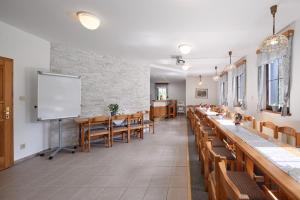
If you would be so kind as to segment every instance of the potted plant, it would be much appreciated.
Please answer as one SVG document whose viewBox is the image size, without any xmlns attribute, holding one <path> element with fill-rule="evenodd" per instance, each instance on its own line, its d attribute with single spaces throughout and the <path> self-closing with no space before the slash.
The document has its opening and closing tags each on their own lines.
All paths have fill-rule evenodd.
<svg viewBox="0 0 300 200">
<path fill-rule="evenodd" d="M 110 104 L 109 103 L 108 108 L 111 114 L 111 116 L 113 116 L 117 114 L 119 107 L 119 105 L 117 104 Z"/>
<path fill-rule="evenodd" d="M 240 113 L 235 113 L 234 116 L 234 123 L 235 125 L 239 125 L 241 122 L 243 117 L 242 116 Z"/>
</svg>

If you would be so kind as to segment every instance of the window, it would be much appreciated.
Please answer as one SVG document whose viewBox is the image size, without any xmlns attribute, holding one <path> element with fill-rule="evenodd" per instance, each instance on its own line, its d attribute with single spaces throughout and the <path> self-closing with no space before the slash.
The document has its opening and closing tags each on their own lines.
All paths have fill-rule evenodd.
<svg viewBox="0 0 300 200">
<path fill-rule="evenodd" d="M 244 94 L 245 90 L 244 92 L 245 85 L 244 87 L 245 81 L 245 75 L 246 74 L 242 73 L 236 76 L 236 88 L 237 92 L 236 90 L 237 99 L 236 97 L 238 105 L 242 105 L 244 98 Z"/>
<path fill-rule="evenodd" d="M 166 100 L 167 98 L 167 88 L 165 87 L 158 87 L 158 100 Z"/>
<path fill-rule="evenodd" d="M 232 72 L 232 88 L 233 96 L 232 94 L 233 100 L 233 106 L 236 107 L 241 107 L 242 109 L 246 109 L 246 72 L 247 74 L 246 65 L 246 61 L 245 59 L 241 59 L 236 66 L 236 67 Z"/>
<path fill-rule="evenodd" d="M 266 82 L 267 80 L 266 87 L 266 93 L 267 91 L 266 98 L 267 96 L 266 103 L 266 108 L 267 110 L 271 110 L 279 112 L 284 102 L 284 96 L 283 92 L 284 82 L 282 67 L 282 60 L 283 59 L 279 58 L 266 65 Z"/>
<path fill-rule="evenodd" d="M 168 84 L 166 83 L 157 83 L 155 84 L 156 92 L 156 100 L 167 100 L 168 96 Z"/>
</svg>

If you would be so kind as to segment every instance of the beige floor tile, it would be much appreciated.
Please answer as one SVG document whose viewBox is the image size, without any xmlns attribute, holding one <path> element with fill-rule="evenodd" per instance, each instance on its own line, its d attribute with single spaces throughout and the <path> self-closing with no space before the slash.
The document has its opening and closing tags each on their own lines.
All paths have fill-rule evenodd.
<svg viewBox="0 0 300 200">
<path fill-rule="evenodd" d="M 70 199 L 105 200 L 117 200 L 124 199 L 137 200 L 142 199 L 149 200 L 176 199 L 184 200 L 187 192 L 187 166 L 189 166 L 187 158 L 187 148 L 186 121 L 183 117 L 178 119 L 159 122 L 156 123 L 155 135 L 145 133 L 145 139 L 140 141 L 133 138 L 130 144 L 119 142 L 115 142 L 112 148 L 104 148 L 103 145 L 93 145 L 91 152 L 78 152 L 74 155 L 66 153 L 60 153 L 51 161 L 47 160 L 47 157 L 36 157 L 16 165 L 10 169 L 0 172 L 0 200 L 66 200 Z M 202 193 L 203 187 L 196 187 L 200 189 L 194 193 L 201 193 L 205 197 L 206 193 Z M 203 185 L 202 182 L 197 181 L 197 185 Z"/>
<path fill-rule="evenodd" d="M 170 176 L 152 176 L 150 183 L 150 187 L 168 187 L 170 184 Z"/>
<path fill-rule="evenodd" d="M 121 200 L 141 200 L 143 199 L 147 189 L 146 187 L 142 188 L 143 187 L 138 187 L 136 188 L 128 188 L 123 195 L 122 194 Z"/>
<path fill-rule="evenodd" d="M 131 181 L 129 186 L 132 187 L 147 187 L 151 184 L 150 183 L 152 176 L 135 176 L 137 177 L 133 177 L 135 178 Z"/>
<path fill-rule="evenodd" d="M 83 188 L 79 189 L 72 197 L 72 200 L 98 200 L 103 193 L 104 189 L 105 188 Z"/>
<path fill-rule="evenodd" d="M 98 200 L 119 200 L 123 194 L 124 194 L 127 188 L 123 187 L 111 187 L 113 188 L 108 187 L 106 188 L 105 188 L 97 199 Z"/>
<path fill-rule="evenodd" d="M 166 200 L 167 196 L 168 189 L 167 187 L 163 187 L 161 188 L 148 188 L 148 190 L 146 192 L 143 200 Z"/>
<path fill-rule="evenodd" d="M 188 183 L 188 179 L 187 176 L 171 176 L 170 179 L 170 186 L 173 187 L 187 187 Z"/>
<path fill-rule="evenodd" d="M 187 200 L 188 198 L 188 192 L 186 188 L 169 188 L 167 198 L 167 200 Z"/>
</svg>

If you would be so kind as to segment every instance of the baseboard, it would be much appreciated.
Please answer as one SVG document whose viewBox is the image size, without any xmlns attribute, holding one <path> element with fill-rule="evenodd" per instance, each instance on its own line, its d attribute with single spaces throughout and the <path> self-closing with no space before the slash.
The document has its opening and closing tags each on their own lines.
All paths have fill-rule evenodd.
<svg viewBox="0 0 300 200">
<path fill-rule="evenodd" d="M 50 150 L 50 148 L 43 150 L 37 153 L 35 153 L 31 155 L 25 157 L 14 161 L 14 165 L 16 165 L 28 160 L 29 160 L 40 155 L 41 153 L 45 151 Z"/>
</svg>

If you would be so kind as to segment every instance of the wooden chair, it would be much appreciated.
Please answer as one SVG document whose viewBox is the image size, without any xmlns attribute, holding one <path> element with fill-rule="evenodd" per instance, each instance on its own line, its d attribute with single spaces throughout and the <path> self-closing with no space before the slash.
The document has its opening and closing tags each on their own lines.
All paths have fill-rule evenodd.
<svg viewBox="0 0 300 200">
<path fill-rule="evenodd" d="M 117 135 L 122 135 L 122 140 L 124 141 L 125 139 L 126 134 L 127 136 L 127 142 L 129 142 L 130 138 L 128 123 L 128 115 L 116 115 L 111 117 L 111 144 L 115 143 L 114 142 L 114 136 Z M 118 123 L 121 122 L 123 123 Z"/>
<path fill-rule="evenodd" d="M 270 122 L 260 122 L 260 132 L 263 133 L 263 129 L 264 127 L 272 130 L 273 134 L 273 137 L 276 139 L 278 139 L 278 128 L 274 123 Z"/>
<path fill-rule="evenodd" d="M 252 128 L 256 130 L 256 122 L 255 118 L 249 115 L 244 115 L 243 117 L 243 121 L 246 122 L 250 122 L 252 127 Z"/>
<path fill-rule="evenodd" d="M 268 199 L 266 195 L 265 194 L 256 183 L 247 173 L 248 172 L 232 171 L 227 171 L 226 168 L 226 164 L 224 160 L 223 160 L 217 164 L 216 175 L 217 180 L 216 181 L 220 183 L 220 190 L 218 194 L 217 195 L 217 199 L 222 200 L 251 200 L 249 199 L 258 200 L 263 200 Z"/>
<path fill-rule="evenodd" d="M 209 175 L 215 168 L 215 162 L 216 157 L 218 157 L 222 158 L 227 161 L 226 162 L 229 169 L 234 170 L 235 158 L 231 151 L 225 147 L 223 146 L 213 146 L 211 141 L 207 141 L 206 144 L 204 160 L 204 177 L 205 189 L 207 190 L 208 187 Z"/>
<path fill-rule="evenodd" d="M 90 118 L 88 121 L 88 128 L 86 132 L 87 132 L 85 140 L 85 145 L 89 152 L 90 150 L 91 139 L 92 140 L 101 138 L 105 138 L 104 139 L 106 143 L 106 147 L 111 147 L 110 132 L 110 117 L 101 116 L 97 116 L 97 117 Z"/>
<path fill-rule="evenodd" d="M 151 131 L 151 126 L 152 128 L 152 134 L 154 134 L 154 120 L 153 122 L 150 118 L 150 111 L 146 110 L 147 111 L 142 112 L 144 111 L 140 112 L 143 113 L 144 119 L 143 117 L 144 128 L 148 128 L 149 130 L 149 134 Z"/>
<path fill-rule="evenodd" d="M 137 134 L 140 139 L 143 139 L 144 137 L 144 126 L 143 113 L 137 112 L 137 113 L 130 115 L 129 114 L 128 123 L 129 132 L 128 138 L 128 142 L 130 142 L 130 138 L 131 134 Z"/>
<path fill-rule="evenodd" d="M 168 107 L 167 105 L 168 113 L 168 118 L 175 118 L 177 113 L 177 101 L 175 100 L 170 100 L 169 103 Z"/>
<path fill-rule="evenodd" d="M 284 134 L 287 135 L 287 139 L 288 141 L 288 136 L 296 138 L 295 139 L 295 145 L 298 149 L 300 146 L 300 133 L 298 132 L 296 132 L 296 130 L 290 127 L 278 127 L 277 132 L 278 133 Z"/>
</svg>

